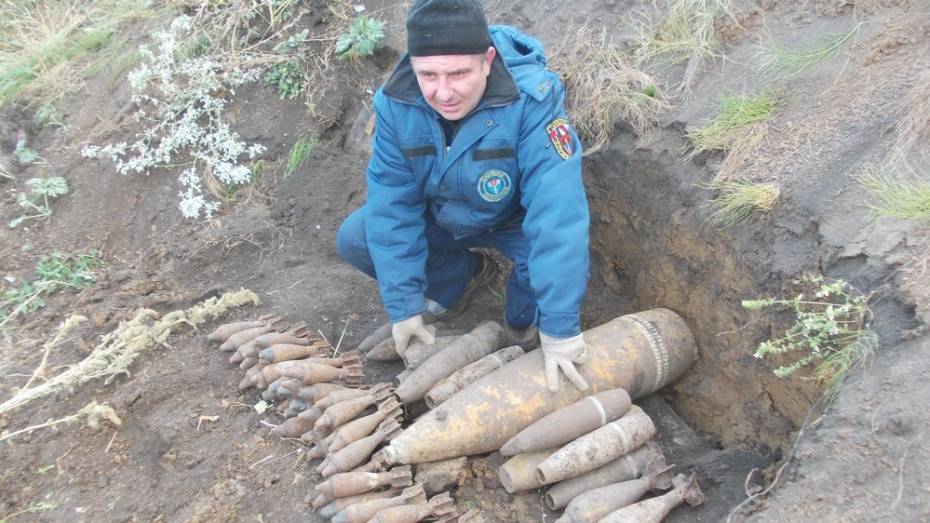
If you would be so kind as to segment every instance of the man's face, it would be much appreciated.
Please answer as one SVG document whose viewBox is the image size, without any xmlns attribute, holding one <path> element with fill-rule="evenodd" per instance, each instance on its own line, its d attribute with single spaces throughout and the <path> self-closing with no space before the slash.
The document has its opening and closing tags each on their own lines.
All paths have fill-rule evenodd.
<svg viewBox="0 0 930 523">
<path fill-rule="evenodd" d="M 474 55 L 450 55 L 411 57 L 411 63 L 421 91 L 428 103 L 447 120 L 454 121 L 462 119 L 477 106 L 486 88 L 487 80 L 496 50 L 491 46 L 486 53 Z"/>
</svg>

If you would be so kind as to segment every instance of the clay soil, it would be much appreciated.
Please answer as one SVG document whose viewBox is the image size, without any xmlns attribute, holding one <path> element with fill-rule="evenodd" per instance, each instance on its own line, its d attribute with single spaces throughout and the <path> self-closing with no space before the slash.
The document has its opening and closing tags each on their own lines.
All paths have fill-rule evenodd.
<svg viewBox="0 0 930 523">
<path fill-rule="evenodd" d="M 680 471 L 696 473 L 708 499 L 702 507 L 675 512 L 676 521 L 722 521 L 745 498 L 778 480 L 773 492 L 735 517 L 771 521 L 925 521 L 930 519 L 930 445 L 927 439 L 930 347 L 921 325 L 929 318 L 921 267 L 921 225 L 869 216 L 853 174 L 888 151 L 903 95 L 929 66 L 930 13 L 916 1 L 741 3 L 725 26 L 724 59 L 706 66 L 690 98 L 668 113 L 649 136 L 639 137 L 620 122 L 612 144 L 585 160 L 585 175 L 592 212 L 592 280 L 582 316 L 586 328 L 637 310 L 666 306 L 685 316 L 699 341 L 700 361 L 677 385 L 642 401 L 659 425 L 661 444 Z M 66 177 L 72 192 L 55 202 L 52 220 L 0 231 L 0 276 L 28 280 L 36 261 L 47 253 L 98 251 L 108 266 L 84 292 L 52 296 L 46 307 L 15 323 L 9 338 L 0 341 L 0 401 L 25 383 L 41 359 L 40 348 L 63 319 L 76 312 L 91 318 L 49 356 L 50 375 L 82 360 L 103 336 L 142 307 L 165 313 L 242 286 L 256 292 L 263 304 L 233 311 L 221 321 L 251 319 L 268 312 L 305 322 L 347 351 L 385 319 L 375 283 L 341 261 L 333 245 L 340 222 L 365 201 L 364 173 L 367 157 L 364 130 L 371 96 L 404 46 L 402 2 L 366 2 L 367 10 L 388 21 L 387 41 L 373 60 L 334 64 L 312 117 L 300 100 L 282 102 L 272 88 L 259 83 L 239 92 L 230 107 L 231 125 L 248 141 L 266 144 L 266 178 L 235 196 L 211 222 L 186 222 L 177 210 L 177 173 L 161 170 L 146 176 L 118 176 L 109 164 L 81 158 L 82 145 L 128 139 L 134 131 L 127 82 L 102 75 L 86 78 L 86 86 L 64 104 L 65 129 L 39 128 L 26 104 L 7 105 L 0 114 L 0 146 L 7 164 L 18 137 L 25 135 L 48 163 L 14 169 L 15 181 L 0 177 L 0 217 L 4 224 L 19 214 L 13 194 L 28 177 L 58 175 Z M 213 323 L 198 331 L 184 330 L 137 360 L 127 374 L 108 384 L 98 381 L 32 403 L 0 419 L 0 431 L 12 431 L 72 414 L 92 400 L 112 404 L 123 426 L 65 425 L 0 442 L 0 518 L 46 502 L 47 508 L 11 518 L 20 521 L 323 521 L 306 503 L 317 478 L 301 443 L 272 435 L 268 428 L 284 419 L 272 409 L 260 415 L 253 407 L 259 397 L 236 388 L 243 373 L 204 340 Z M 710 117 L 720 91 L 746 92 L 769 85 L 750 66 L 755 46 L 764 34 L 783 41 L 839 31 L 863 23 L 851 49 L 817 70 L 775 85 L 792 98 L 751 170 L 754 177 L 779 182 L 783 197 L 774 213 L 723 232 L 707 224 L 709 192 L 695 185 L 709 180 L 721 158 L 712 155 L 684 161 L 682 131 Z M 850 375 L 831 408 L 811 410 L 820 393 L 810 379 L 775 379 L 769 366 L 751 357 L 758 343 L 784 325 L 785 317 L 768 318 L 742 311 L 738 301 L 782 292 L 799 273 L 817 270 L 877 294 L 872 306 L 882 347 L 870 367 Z M 604 0 L 538 4 L 509 0 L 486 1 L 491 21 L 519 26 L 553 47 L 575 23 L 608 28 L 619 41 L 633 37 L 623 22 L 650 3 Z M 541 491 L 511 497 L 495 477 L 500 455 L 470 459 L 462 485 L 452 493 L 461 507 L 478 506 L 490 521 L 552 521 L 556 515 L 541 508 Z M 483 320 L 501 318 L 501 285 L 480 292 L 473 307 L 450 327 L 464 330 Z M 309 161 L 289 177 L 282 176 L 289 149 L 299 135 L 321 137 Z M 400 365 L 369 365 L 370 381 L 386 381 L 401 370 Z M 316 31 L 321 19 L 309 15 L 305 26 Z M 680 72 L 673 67 L 656 73 L 670 79 Z M 310 2 L 322 13 L 325 2 Z"/>
</svg>

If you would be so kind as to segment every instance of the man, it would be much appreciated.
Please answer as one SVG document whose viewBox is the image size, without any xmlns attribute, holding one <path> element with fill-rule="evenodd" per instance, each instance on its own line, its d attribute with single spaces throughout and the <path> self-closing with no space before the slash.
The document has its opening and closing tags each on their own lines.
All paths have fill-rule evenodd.
<svg viewBox="0 0 930 523">
<path fill-rule="evenodd" d="M 535 345 L 537 326 L 549 390 L 559 389 L 559 368 L 580 391 L 588 386 L 573 365 L 583 363 L 586 352 L 578 318 L 589 270 L 588 241 L 589 216 L 581 175 L 581 144 L 565 119 L 563 86 L 555 73 L 548 71 L 540 42 L 508 26 L 488 26 L 478 0 L 417 0 L 407 14 L 408 50 L 374 98 L 376 121 L 367 175 L 368 203 L 347 218 L 338 232 L 337 249 L 348 262 L 377 279 L 398 352 L 403 353 L 412 337 L 432 343 L 426 322 L 460 312 L 472 291 L 494 275 L 493 260 L 469 248 L 494 247 L 514 263 L 508 283 L 504 323 L 509 338 L 524 346 Z"/>
</svg>

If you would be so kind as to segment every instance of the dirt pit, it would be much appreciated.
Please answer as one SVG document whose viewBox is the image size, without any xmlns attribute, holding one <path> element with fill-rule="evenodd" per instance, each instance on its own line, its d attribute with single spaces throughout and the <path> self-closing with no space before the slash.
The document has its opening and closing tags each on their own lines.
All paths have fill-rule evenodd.
<svg viewBox="0 0 930 523">
<path fill-rule="evenodd" d="M 928 14 L 905 2 L 813 3 L 746 8 L 726 34 L 726 52 L 740 60 L 708 65 L 691 98 L 662 118 L 654 133 L 641 137 L 619 123 L 610 146 L 586 159 L 584 170 L 592 217 L 592 276 L 582 316 L 586 329 L 624 314 L 657 307 L 671 308 L 687 320 L 699 344 L 698 362 L 674 385 L 640 402 L 659 425 L 659 441 L 678 472 L 695 472 L 708 499 L 701 507 L 674 512 L 672 521 L 721 521 L 750 493 L 781 480 L 755 517 L 761 520 L 927 520 L 930 514 L 924 479 L 930 466 L 924 405 L 930 394 L 923 378 L 928 343 L 914 312 L 925 313 L 924 292 L 900 292 L 916 250 L 914 224 L 870 218 L 851 174 L 887 151 L 899 101 L 926 62 Z M 268 144 L 268 172 L 282 169 L 296 136 L 317 132 L 322 139 L 311 160 L 289 177 L 273 177 L 205 226 L 183 221 L 177 211 L 175 173 L 157 172 L 147 177 L 118 177 L 109 166 L 79 158 L 81 145 L 122 137 L 129 132 L 126 85 L 94 80 L 64 108 L 71 131 L 38 128 L 25 107 L 4 109 L 0 141 L 8 151 L 23 131 L 48 162 L 12 172 L 18 179 L 64 172 L 73 188 L 48 223 L 15 229 L 0 228 L 2 276 L 29 279 L 37 258 L 56 249 L 74 252 L 97 248 L 110 266 L 85 292 L 51 297 L 48 306 L 22 322 L 0 352 L 0 399 L 6 399 L 30 379 L 53 327 L 74 311 L 91 319 L 49 355 L 49 375 L 81 361 L 106 333 L 144 306 L 163 314 L 242 286 L 256 291 L 263 305 L 235 311 L 219 321 L 253 318 L 271 312 L 311 325 L 344 351 L 385 320 L 375 283 L 340 261 L 333 244 L 340 221 L 364 202 L 365 140 L 359 136 L 371 96 L 402 47 L 402 5 L 390 1 L 366 6 L 389 21 L 389 42 L 376 61 L 339 65 L 318 106 L 326 118 L 309 118 L 300 102 L 283 101 L 263 84 L 244 90 L 230 110 L 243 138 Z M 4 466 L 0 472 L 0 517 L 26 510 L 12 521 L 324 521 L 308 507 L 308 494 L 317 481 L 302 444 L 270 435 L 268 425 L 282 422 L 280 414 L 256 412 L 257 394 L 236 389 L 242 373 L 203 340 L 212 323 L 195 332 L 183 330 L 143 356 L 110 385 L 97 380 L 36 402 L 0 418 L 0 430 L 13 431 L 73 414 L 90 401 L 110 402 L 123 425 L 61 425 L 3 442 Z M 747 64 L 763 25 L 784 39 L 841 29 L 862 21 L 865 25 L 847 57 L 777 87 L 796 94 L 769 136 L 774 140 L 755 168 L 781 176 L 783 198 L 773 212 L 726 231 L 708 224 L 710 191 L 696 187 L 712 177 L 719 155 L 683 159 L 684 132 L 712 114 L 717 94 L 767 86 Z M 854 371 L 830 411 L 807 416 L 820 391 L 810 379 L 776 379 L 771 365 L 752 357 L 758 343 L 786 327 L 789 317 L 756 315 L 740 307 L 740 300 L 784 294 L 793 278 L 810 270 L 848 280 L 866 293 L 877 292 L 872 309 L 883 352 L 870 372 Z M 491 521 L 552 521 L 539 491 L 511 497 L 496 478 L 501 455 L 470 457 L 453 494 L 461 507 L 479 507 Z M 487 2 L 491 21 L 516 24 L 552 46 L 564 32 L 567 9 L 582 23 L 614 28 L 643 5 L 626 2 L 581 2 L 530 11 L 522 1 Z M 468 313 L 452 323 L 460 331 L 502 315 L 502 290 L 483 289 Z M 3 220 L 16 217 L 15 182 L 1 177 Z M 368 365 L 369 380 L 386 382 L 400 371 L 400 365 Z M 886 46 L 887 30 L 907 35 L 902 45 Z M 780 477 L 775 473 L 796 447 L 796 458 Z"/>
</svg>

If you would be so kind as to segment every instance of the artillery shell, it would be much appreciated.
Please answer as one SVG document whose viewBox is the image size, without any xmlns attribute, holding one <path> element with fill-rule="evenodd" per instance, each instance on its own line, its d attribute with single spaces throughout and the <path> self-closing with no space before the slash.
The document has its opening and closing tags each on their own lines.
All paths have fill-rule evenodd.
<svg viewBox="0 0 930 523">
<path fill-rule="evenodd" d="M 255 337 L 255 341 L 259 349 L 264 349 L 277 344 L 286 344 L 309 345 L 322 339 L 318 336 L 312 336 L 308 334 L 304 336 L 297 336 L 285 333 L 270 333 Z"/>
<path fill-rule="evenodd" d="M 316 459 L 323 458 L 328 454 L 331 443 L 333 439 L 333 435 L 331 435 L 321 441 L 317 441 L 313 435 L 312 431 L 304 433 L 301 437 L 302 440 L 308 442 L 315 442 L 313 447 L 308 452 L 307 457 L 310 459 Z"/>
<path fill-rule="evenodd" d="M 541 487 L 542 483 L 539 479 L 536 473 L 536 468 L 541 462 L 554 453 L 557 449 L 549 449 L 547 450 L 518 455 L 513 457 L 503 464 L 499 470 L 499 478 L 502 485 L 508 493 L 512 494 Z"/>
<path fill-rule="evenodd" d="M 299 394 L 301 387 L 300 381 L 292 378 L 281 377 L 279 383 L 279 385 L 276 390 L 276 396 L 283 399 L 287 399 L 295 397 L 301 397 L 309 402 L 311 400 L 307 398 L 304 398 Z"/>
<path fill-rule="evenodd" d="M 434 408 L 444 401 L 469 384 L 490 373 L 507 363 L 524 354 L 523 348 L 517 345 L 501 349 L 478 360 L 456 371 L 445 379 L 441 380 L 429 390 L 425 397 L 425 402 L 430 409 Z M 558 445 L 554 444 L 542 448 L 551 448 Z"/>
<path fill-rule="evenodd" d="M 220 345 L 219 350 L 225 352 L 230 352 L 235 350 L 240 346 L 250 341 L 263 334 L 270 332 L 274 328 L 269 325 L 263 325 L 263 326 L 242 330 L 232 335 Z"/>
<path fill-rule="evenodd" d="M 321 508 L 318 512 L 325 517 L 330 518 L 339 512 L 352 505 L 377 499 L 386 499 L 396 497 L 401 493 L 401 489 L 392 489 L 387 490 L 372 492 L 350 496 L 343 498 L 338 498 Z"/>
<path fill-rule="evenodd" d="M 242 358 L 257 358 L 259 353 L 259 349 L 255 343 L 255 339 L 244 344 L 238 348 L 236 352 L 240 354 Z"/>
<path fill-rule="evenodd" d="M 545 495 L 544 500 L 548 508 L 552 510 L 557 510 L 565 506 L 578 495 L 605 485 L 626 481 L 640 477 L 648 463 L 653 462 L 660 468 L 664 468 L 664 459 L 661 449 L 653 440 L 638 449 L 595 470 L 561 482 L 549 488 Z"/>
<path fill-rule="evenodd" d="M 652 421 L 646 413 L 636 406 L 632 406 L 629 413 L 619 419 L 582 436 L 563 447 L 537 466 L 537 473 L 541 482 L 547 484 L 573 477 L 594 469 L 630 452 L 642 445 L 654 435 L 656 430 Z"/>
<path fill-rule="evenodd" d="M 245 370 L 250 368 L 256 364 L 260 360 L 256 357 L 248 357 L 243 359 L 240 363 L 239 368 Z"/>
<path fill-rule="evenodd" d="M 236 349 L 230 356 L 228 360 L 230 364 L 239 364 L 244 358 L 241 347 Z M 249 342 L 242 346 L 244 347 L 251 344 L 253 342 Z"/>
<path fill-rule="evenodd" d="M 362 389 L 355 389 L 343 388 L 329 392 L 323 396 L 318 396 L 317 401 L 313 404 L 325 409 L 337 403 L 348 400 L 372 394 L 381 394 L 381 391 L 388 388 L 390 384 L 378 384 L 368 390 Z M 314 386 L 319 387 L 321 383 Z"/>
<path fill-rule="evenodd" d="M 545 378 L 543 355 L 538 351 L 531 351 L 468 386 L 437 408 L 421 416 L 385 449 L 390 463 L 420 463 L 496 451 L 513 436 L 540 418 L 582 398 L 583 394 L 565 381 L 557 392 L 549 392 Z M 590 386 L 590 393 L 619 388 L 625 389 L 634 399 L 651 393 L 681 376 L 695 360 L 696 348 L 693 337 L 685 321 L 672 311 L 665 309 L 655 309 L 617 318 L 583 333 L 587 349 L 587 361 L 578 369 Z M 397 393 L 410 382 L 408 377 Z"/>
<path fill-rule="evenodd" d="M 399 403 L 395 398 L 391 397 L 381 403 L 375 413 L 356 419 L 345 424 L 338 428 L 334 433 L 334 438 L 329 448 L 333 452 L 340 450 L 349 444 L 369 435 L 384 419 L 391 417 L 396 419 L 400 423 L 403 414 Z"/>
<path fill-rule="evenodd" d="M 501 454 L 508 456 L 560 446 L 600 427 L 626 414 L 631 406 L 631 399 L 624 389 L 613 389 L 586 397 L 545 417 L 534 423 L 509 440 L 501 449 Z"/>
<path fill-rule="evenodd" d="M 314 502 L 314 508 L 320 508 L 334 499 L 355 495 L 370 491 L 386 485 L 402 488 L 412 486 L 412 474 L 409 466 L 395 468 L 389 471 L 381 473 L 352 472 L 336 474 L 318 485 L 315 490 L 320 495 Z"/>
<path fill-rule="evenodd" d="M 227 323 L 219 326 L 207 336 L 208 341 L 215 342 L 224 342 L 232 335 L 243 330 L 265 326 L 267 322 L 259 321 L 248 321 L 246 322 L 239 322 Z"/>
<path fill-rule="evenodd" d="M 660 523 L 672 510 L 683 502 L 687 502 L 690 506 L 697 506 L 704 502 L 704 496 L 693 474 L 689 479 L 680 473 L 674 480 L 674 489 L 665 495 L 645 500 L 635 504 L 619 509 L 600 519 L 598 523 Z"/>
<path fill-rule="evenodd" d="M 317 402 L 331 393 L 336 391 L 347 390 L 362 391 L 365 389 L 351 389 L 342 385 L 331 383 L 321 383 L 308 386 L 301 386 L 298 392 L 298 395 L 309 401 Z M 296 380 L 298 384 L 301 381 Z"/>
<path fill-rule="evenodd" d="M 245 376 L 239 384 L 239 390 L 245 390 L 258 383 L 256 379 L 261 373 L 261 372 L 265 365 L 264 363 L 258 362 L 246 371 Z"/>
<path fill-rule="evenodd" d="M 373 472 L 378 472 L 384 470 L 389 466 L 385 455 L 382 449 L 373 454 L 368 462 L 352 470 L 354 471 Z"/>
<path fill-rule="evenodd" d="M 423 398 L 430 388 L 440 380 L 447 377 L 462 367 L 476 361 L 498 349 L 504 338 L 503 328 L 495 322 L 484 322 L 469 333 L 459 337 L 445 349 L 434 355 L 412 372 L 397 389 L 396 393 L 403 403 L 408 404 Z"/>
<path fill-rule="evenodd" d="M 294 398 L 288 402 L 288 405 L 283 415 L 287 418 L 293 417 L 306 410 L 310 407 L 309 403 L 307 401 L 300 398 Z"/>
<path fill-rule="evenodd" d="M 407 376 L 409 376 L 412 371 L 412 369 L 407 368 L 402 371 L 395 376 L 394 381 L 395 386 L 399 386 Z"/>
<path fill-rule="evenodd" d="M 414 369 L 434 355 L 443 350 L 453 343 L 460 336 L 453 336 L 437 336 L 433 344 L 428 344 L 418 341 L 410 344 L 402 357 L 406 367 L 409 369 Z"/>
<path fill-rule="evenodd" d="M 641 478 L 620 482 L 597 488 L 579 495 L 568 504 L 562 516 L 555 523 L 584 523 L 598 520 L 616 510 L 634 503 L 641 499 L 648 491 L 658 489 L 665 490 L 671 487 L 670 475 L 665 473 L 672 467 L 661 467 L 655 462 L 650 462 Z"/>
<path fill-rule="evenodd" d="M 331 453 L 324 462 L 317 469 L 325 478 L 334 474 L 351 470 L 367 461 L 377 446 L 402 432 L 401 428 L 396 420 L 388 419 L 371 435 L 354 442 L 348 445 L 337 452 Z"/>
<path fill-rule="evenodd" d="M 358 503 L 349 506 L 334 515 L 331 520 L 331 523 L 366 523 L 376 514 L 381 510 L 392 507 L 410 504 L 423 504 L 427 503 L 425 494 L 421 486 L 415 485 L 406 489 L 398 496 L 392 498 L 371 500 Z"/>
<path fill-rule="evenodd" d="M 372 332 L 357 346 L 356 350 L 362 353 L 366 353 L 373 349 L 378 344 L 382 341 L 391 337 L 392 335 L 392 323 L 384 323 Z"/>
<path fill-rule="evenodd" d="M 444 492 L 435 496 L 426 504 L 411 504 L 388 508 L 379 511 L 368 523 L 416 523 L 428 517 L 433 516 L 439 521 L 444 521 L 454 514 L 455 511 L 454 502 L 448 492 Z"/>
</svg>

